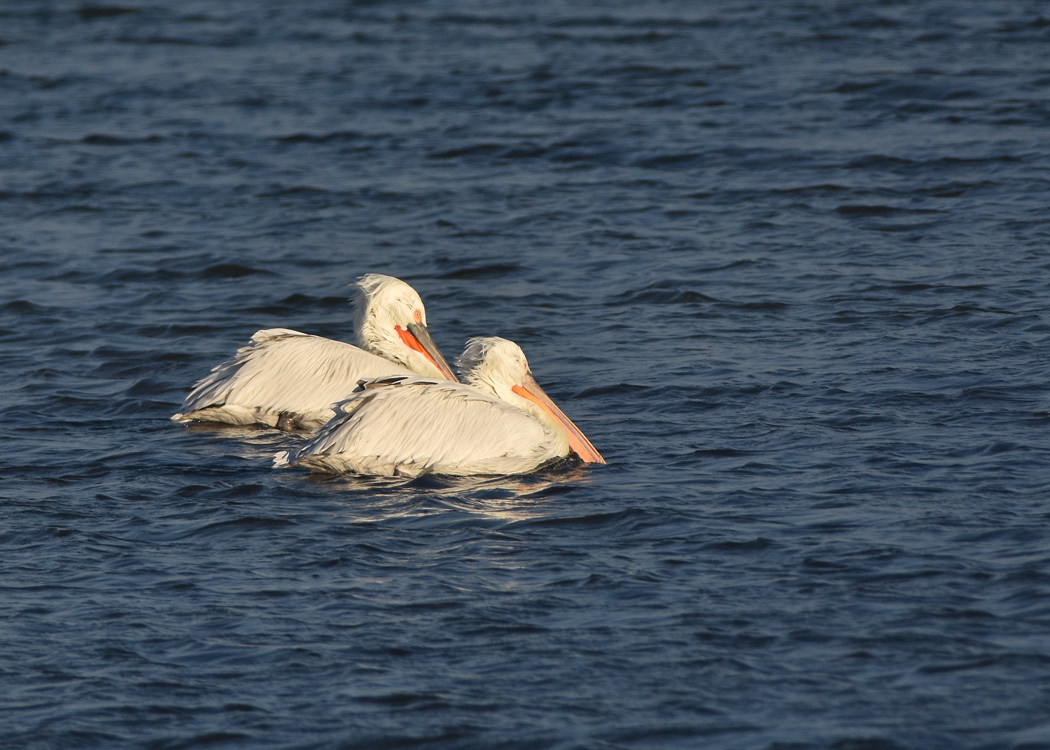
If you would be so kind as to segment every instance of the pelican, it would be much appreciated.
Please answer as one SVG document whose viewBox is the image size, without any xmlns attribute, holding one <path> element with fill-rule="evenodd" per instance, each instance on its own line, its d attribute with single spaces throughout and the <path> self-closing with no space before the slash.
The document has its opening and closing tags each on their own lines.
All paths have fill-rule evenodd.
<svg viewBox="0 0 1050 750">
<path fill-rule="evenodd" d="M 232 358 L 216 366 L 209 375 L 197 382 L 186 398 L 181 411 L 171 417 L 177 421 L 211 421 L 238 425 L 261 424 L 287 429 L 315 430 L 334 416 L 332 405 L 348 397 L 361 379 L 395 374 L 406 375 L 417 374 L 454 381 L 458 380 L 428 333 L 424 306 L 416 290 L 395 277 L 369 273 L 356 281 L 355 335 L 359 346 L 287 329 L 265 329 L 253 334 L 250 345 L 238 349 Z"/>
<path fill-rule="evenodd" d="M 536 383 L 521 347 L 500 337 L 471 338 L 457 363 L 466 383 L 442 382 L 435 379 L 400 375 L 363 381 L 354 395 L 336 406 L 336 417 L 299 449 L 276 454 L 274 466 L 295 465 L 323 473 L 355 473 L 372 475 L 413 476 L 425 473 L 456 475 L 525 474 L 554 459 L 575 453 L 586 463 L 606 463 L 600 453 Z"/>
</svg>

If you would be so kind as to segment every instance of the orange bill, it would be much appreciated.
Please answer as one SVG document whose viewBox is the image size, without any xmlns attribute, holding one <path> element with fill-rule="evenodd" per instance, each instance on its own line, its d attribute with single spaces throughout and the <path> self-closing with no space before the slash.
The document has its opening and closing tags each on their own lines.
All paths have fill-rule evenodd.
<svg viewBox="0 0 1050 750">
<path fill-rule="evenodd" d="M 425 325 L 414 323 L 410 323 L 407 330 L 395 325 L 395 329 L 406 346 L 424 355 L 439 371 L 448 381 L 460 382 L 449 366 L 437 346 L 432 339 Z"/>
<path fill-rule="evenodd" d="M 582 432 L 554 403 L 547 395 L 535 380 L 530 373 L 526 373 L 522 385 L 515 385 L 512 389 L 516 394 L 533 402 L 546 412 L 549 416 L 567 432 L 571 449 L 585 462 L 592 463 L 606 463 L 604 459 Z"/>
</svg>

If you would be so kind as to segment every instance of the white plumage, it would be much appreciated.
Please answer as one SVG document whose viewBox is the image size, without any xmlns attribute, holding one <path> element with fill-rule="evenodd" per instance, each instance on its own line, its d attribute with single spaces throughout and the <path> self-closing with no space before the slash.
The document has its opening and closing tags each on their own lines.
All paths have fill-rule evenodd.
<svg viewBox="0 0 1050 750">
<path fill-rule="evenodd" d="M 355 334 L 359 346 L 287 329 L 260 330 L 230 359 L 216 366 L 186 397 L 182 410 L 171 418 L 177 421 L 209 421 L 243 425 L 256 423 L 288 429 L 315 429 L 335 415 L 331 405 L 348 397 L 360 380 L 394 374 L 418 374 L 439 378 L 456 379 L 426 328 L 426 313 L 420 297 L 407 283 L 390 276 L 367 274 L 356 282 Z"/>
<path fill-rule="evenodd" d="M 424 473 L 462 475 L 527 473 L 549 461 L 576 452 L 584 461 L 604 463 L 604 459 L 576 426 L 550 400 L 532 377 L 524 354 L 515 343 L 496 337 L 471 338 L 458 362 L 466 384 L 409 376 L 392 376 L 362 382 L 356 394 L 336 406 L 336 417 L 298 450 L 281 453 L 275 457 L 275 466 L 294 465 L 320 472 L 415 476 Z"/>
</svg>

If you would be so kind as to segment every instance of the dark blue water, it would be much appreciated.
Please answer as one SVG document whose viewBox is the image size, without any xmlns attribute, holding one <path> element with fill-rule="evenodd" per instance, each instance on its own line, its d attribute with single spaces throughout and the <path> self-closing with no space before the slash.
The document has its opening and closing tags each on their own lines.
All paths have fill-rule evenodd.
<svg viewBox="0 0 1050 750">
<path fill-rule="evenodd" d="M 15 2 L 0 2 L 0 440 L 0 744 L 5 748 L 838 748 L 1050 748 L 1050 404 L 1050 8 L 1042 2 L 469 2 Z M 267 431 L 187 428 L 168 421 L 192 383 L 262 328 L 281 326 L 346 339 L 352 335 L 346 283 L 369 270 L 398 275 L 421 291 L 437 343 L 453 357 L 469 335 L 502 334 L 523 346 L 539 380 L 607 457 L 609 465 L 511 479 L 327 480 L 270 469 L 269 458 L 296 438 Z"/>
</svg>

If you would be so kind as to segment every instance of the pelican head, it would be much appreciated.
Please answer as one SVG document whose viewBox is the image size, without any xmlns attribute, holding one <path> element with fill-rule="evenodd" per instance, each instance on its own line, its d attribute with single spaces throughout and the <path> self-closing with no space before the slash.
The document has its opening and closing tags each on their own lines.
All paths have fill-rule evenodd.
<svg viewBox="0 0 1050 750">
<path fill-rule="evenodd" d="M 463 353 L 457 360 L 457 364 L 467 383 L 525 411 L 554 430 L 556 434 L 565 436 L 567 448 L 571 448 L 585 463 L 605 463 L 604 459 L 582 432 L 553 402 L 534 379 L 523 351 L 514 342 L 498 337 L 476 337 L 468 340 Z"/>
<path fill-rule="evenodd" d="M 429 334 L 426 324 L 426 313 L 422 300 L 416 291 L 406 283 L 394 277 L 378 274 L 365 274 L 353 284 L 357 292 L 355 299 L 355 331 L 358 343 L 366 350 L 402 365 L 419 374 L 454 381 L 458 380 Z"/>
</svg>

